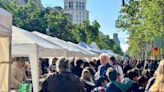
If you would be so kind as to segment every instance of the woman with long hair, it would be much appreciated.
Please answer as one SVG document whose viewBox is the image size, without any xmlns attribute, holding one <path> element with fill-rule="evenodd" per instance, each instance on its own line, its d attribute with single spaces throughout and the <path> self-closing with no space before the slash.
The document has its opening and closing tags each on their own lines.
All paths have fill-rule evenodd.
<svg viewBox="0 0 164 92">
<path fill-rule="evenodd" d="M 164 60 L 160 61 L 160 63 L 157 69 L 156 74 L 156 78 L 154 83 L 150 89 L 149 91 L 152 92 L 164 92 Z"/>
<path fill-rule="evenodd" d="M 82 82 L 83 82 L 85 87 L 87 91 L 87 92 L 91 92 L 94 88 L 95 84 L 93 80 L 89 70 L 88 71 L 87 67 L 83 69 L 82 73 L 81 78 L 80 78 Z"/>
</svg>

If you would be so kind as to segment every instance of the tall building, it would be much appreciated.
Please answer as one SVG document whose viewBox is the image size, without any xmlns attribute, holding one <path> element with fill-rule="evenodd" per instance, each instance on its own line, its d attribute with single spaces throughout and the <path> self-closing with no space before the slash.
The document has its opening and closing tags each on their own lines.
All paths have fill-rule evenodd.
<svg viewBox="0 0 164 92">
<path fill-rule="evenodd" d="M 41 3 L 41 0 L 32 0 L 33 2 L 36 6 L 36 7 L 41 8 L 43 7 Z M 25 4 L 29 1 L 27 0 L 7 0 L 10 1 L 16 1 L 18 4 L 19 5 Z"/>
<path fill-rule="evenodd" d="M 83 22 L 84 20 L 88 20 L 89 18 L 89 12 L 90 11 L 86 10 L 86 6 L 87 0 L 64 0 L 64 11 L 69 14 L 70 14 L 70 15 L 72 18 L 73 23 L 75 24 L 79 24 Z"/>
<path fill-rule="evenodd" d="M 118 35 L 119 34 L 115 33 L 113 35 L 113 40 L 116 44 L 120 46 L 120 42 L 118 36 Z"/>
</svg>

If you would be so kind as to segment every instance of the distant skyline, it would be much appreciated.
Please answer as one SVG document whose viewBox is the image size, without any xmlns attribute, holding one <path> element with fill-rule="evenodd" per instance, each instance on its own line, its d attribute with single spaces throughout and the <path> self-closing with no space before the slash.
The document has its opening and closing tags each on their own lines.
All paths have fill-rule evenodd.
<svg viewBox="0 0 164 92">
<path fill-rule="evenodd" d="M 122 0 L 87 0 L 87 9 L 89 12 L 89 19 L 91 22 L 95 20 L 97 20 L 101 26 L 100 31 L 104 33 L 105 35 L 109 35 L 111 39 L 112 37 L 113 39 L 113 33 L 118 33 L 119 39 L 121 43 L 120 42 L 121 46 L 121 49 L 122 47 L 123 51 L 126 51 L 128 46 L 127 47 L 126 40 L 126 33 L 124 32 L 120 32 L 115 26 L 115 21 L 119 15 L 119 12 L 121 8 Z M 41 0 L 44 7 L 48 7 L 61 6 L 63 9 L 64 7 L 64 0 Z"/>
</svg>

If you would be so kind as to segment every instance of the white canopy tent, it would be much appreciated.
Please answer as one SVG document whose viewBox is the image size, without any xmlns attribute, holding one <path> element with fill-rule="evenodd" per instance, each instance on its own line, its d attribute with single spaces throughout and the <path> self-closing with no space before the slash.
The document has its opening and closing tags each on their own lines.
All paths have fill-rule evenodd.
<svg viewBox="0 0 164 92">
<path fill-rule="evenodd" d="M 97 50 L 93 48 L 89 45 L 88 45 L 84 42 L 79 42 L 79 44 L 78 45 L 90 51 L 99 55 L 100 53 L 101 55 L 101 50 Z"/>
<path fill-rule="evenodd" d="M 93 42 L 89 45 L 92 47 L 97 50 L 101 50 L 100 49 L 96 43 L 94 42 Z"/>
<path fill-rule="evenodd" d="M 9 92 L 10 90 L 10 58 L 11 52 L 10 54 L 11 47 L 10 49 L 11 45 L 11 38 L 12 22 L 12 14 L 8 12 L 1 8 L 0 9 L 0 74 L 1 72 L 0 77 L 0 92 Z"/>
<path fill-rule="evenodd" d="M 49 36 L 35 31 L 32 33 L 34 34 L 41 37 L 49 42 L 54 44 L 55 45 L 62 47 L 62 48 L 67 50 L 67 57 L 77 57 L 82 58 L 84 54 L 86 54 L 88 53 L 70 44 L 65 41 L 58 38 Z"/>
<path fill-rule="evenodd" d="M 29 57 L 32 71 L 32 76 L 33 88 L 34 92 L 39 92 L 39 81 L 38 83 L 39 77 L 39 65 L 38 58 L 44 57 L 48 57 L 52 56 L 52 57 L 64 55 L 63 53 L 66 53 L 62 50 L 63 49 L 57 46 L 52 45 L 54 44 L 49 43 L 43 39 L 37 36 L 32 33 L 27 31 L 14 26 L 12 28 L 13 31 L 12 36 L 13 40 L 12 38 L 12 55 L 15 56 L 27 56 Z"/>
<path fill-rule="evenodd" d="M 97 54 L 90 51 L 82 47 L 77 44 L 70 42 L 68 42 L 69 44 L 84 51 L 88 54 L 83 55 L 83 57 L 89 57 L 90 58 L 98 56 Z"/>
</svg>

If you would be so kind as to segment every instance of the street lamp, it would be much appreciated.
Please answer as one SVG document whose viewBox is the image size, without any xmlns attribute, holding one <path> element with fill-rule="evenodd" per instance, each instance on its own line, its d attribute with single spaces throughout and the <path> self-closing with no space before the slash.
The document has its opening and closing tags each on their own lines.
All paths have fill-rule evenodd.
<svg viewBox="0 0 164 92">
<path fill-rule="evenodd" d="M 122 0 L 122 6 L 126 5 L 125 4 L 125 0 Z M 132 1 L 134 0 L 129 0 Z"/>
<path fill-rule="evenodd" d="M 122 6 L 126 5 L 125 4 L 125 0 L 122 0 Z"/>
</svg>

